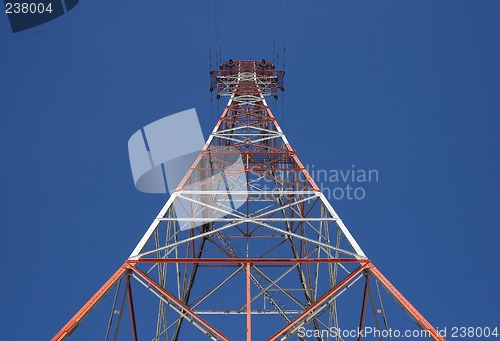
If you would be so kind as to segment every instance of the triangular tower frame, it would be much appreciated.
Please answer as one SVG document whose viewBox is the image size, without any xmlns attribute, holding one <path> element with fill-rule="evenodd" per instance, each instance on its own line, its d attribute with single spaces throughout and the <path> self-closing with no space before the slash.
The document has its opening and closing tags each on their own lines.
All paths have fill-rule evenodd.
<svg viewBox="0 0 500 341">
<path fill-rule="evenodd" d="M 368 305 L 373 303 L 371 283 L 380 284 L 432 340 L 445 340 L 439 333 L 381 273 L 366 256 L 339 216 L 298 158 L 268 106 L 265 98 L 283 90 L 284 73 L 265 60 L 237 61 L 229 60 L 211 72 L 211 91 L 216 91 L 217 97 L 230 96 L 229 101 L 199 156 L 161 210 L 127 260 L 118 270 L 51 340 L 58 341 L 67 338 L 106 294 L 124 282 L 124 296 L 129 304 L 132 339 L 139 340 L 130 279 L 134 279 L 158 298 L 157 324 L 153 340 L 181 340 L 184 326 L 191 325 L 211 340 L 252 339 L 252 328 L 256 328 L 255 319 L 264 315 L 275 327 L 266 340 L 309 339 L 298 334 L 306 327 L 315 330 L 341 327 L 337 300 L 359 281 L 364 282 L 356 326 L 363 330 Z M 212 316 L 245 316 L 245 329 L 231 339 L 224 330 L 227 326 Z M 238 291 L 243 293 L 230 304 L 213 308 L 212 296 Z M 224 275 L 209 283 L 208 276 L 200 277 L 199 272 L 208 270 L 214 274 L 224 268 Z M 174 310 L 174 321 L 168 321 L 167 310 Z M 116 299 L 112 311 L 122 313 L 124 309 L 116 309 Z M 203 286 L 195 285 L 200 281 L 205 282 Z M 105 340 L 111 331 L 108 326 Z"/>
</svg>

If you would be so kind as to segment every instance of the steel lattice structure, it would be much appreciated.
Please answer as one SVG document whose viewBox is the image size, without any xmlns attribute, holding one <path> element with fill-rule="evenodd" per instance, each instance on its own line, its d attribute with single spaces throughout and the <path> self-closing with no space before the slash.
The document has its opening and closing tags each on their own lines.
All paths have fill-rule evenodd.
<svg viewBox="0 0 500 341">
<path fill-rule="evenodd" d="M 229 60 L 211 72 L 211 91 L 216 91 L 218 97 L 229 96 L 228 103 L 200 154 L 125 263 L 57 334 L 52 340 L 63 340 L 73 332 L 84 318 L 106 294 L 116 288 L 110 319 L 106 326 L 105 339 L 116 339 L 127 301 L 132 339 L 172 340 L 201 339 L 224 340 L 282 340 L 286 339 L 345 340 L 342 336 L 301 336 L 299 330 L 326 330 L 332 328 L 364 328 L 372 309 L 374 322 L 379 329 L 389 328 L 382 303 L 374 302 L 374 294 L 382 286 L 432 340 L 444 340 L 430 323 L 417 311 L 368 259 L 332 206 L 313 180 L 289 143 L 266 102 L 266 96 L 276 96 L 279 90 L 283 91 L 283 71 L 274 69 L 272 63 L 264 61 L 237 61 Z M 137 295 L 132 296 L 132 281 L 156 299 L 155 326 L 148 335 L 140 335 L 137 325 Z M 360 294 L 349 305 L 340 302 L 356 285 Z M 194 337 L 195 330 L 200 330 L 199 337 Z M 362 335 L 351 338 L 361 340 Z"/>
</svg>

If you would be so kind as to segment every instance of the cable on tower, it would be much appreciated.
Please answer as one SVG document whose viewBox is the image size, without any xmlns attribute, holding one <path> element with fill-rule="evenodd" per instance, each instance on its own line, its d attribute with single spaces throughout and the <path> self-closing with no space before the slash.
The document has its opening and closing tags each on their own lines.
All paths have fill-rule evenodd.
<svg viewBox="0 0 500 341">
<path fill-rule="evenodd" d="M 210 70 L 212 70 L 212 54 L 211 50 L 212 46 L 211 37 L 211 10 L 210 1 L 208 1 L 208 49 Z"/>
<path fill-rule="evenodd" d="M 276 0 L 275 2 L 276 6 L 275 4 L 274 24 L 274 28 L 273 47 L 273 56 L 272 61 L 273 59 L 273 65 L 277 66 L 276 53 L 276 49 L 277 31 L 277 25 L 278 7 L 278 0 Z"/>
<path fill-rule="evenodd" d="M 211 8 L 210 1 L 208 1 L 208 45 L 209 63 L 209 67 L 210 73 L 213 68 L 212 63 L 212 49 L 211 28 Z M 209 92 L 210 102 L 210 124 L 209 128 L 210 130 L 213 125 L 213 98 L 212 91 Z"/>
<path fill-rule="evenodd" d="M 276 59 L 276 67 L 279 67 L 280 63 L 279 65 L 280 59 L 279 61 L 280 49 L 280 42 L 281 22 L 281 0 L 276 0 L 277 2 L 277 8 L 278 8 L 277 13 L 277 17 L 276 42 L 276 54 L 277 52 Z"/>
<path fill-rule="evenodd" d="M 217 0 L 218 21 L 219 27 L 219 64 L 223 63 L 222 62 L 222 37 L 221 24 L 220 5 L 220 0 Z"/>
<path fill-rule="evenodd" d="M 220 0 L 217 0 L 216 9 L 216 32 L 217 36 L 216 49 L 218 46 L 218 62 L 217 60 L 218 65 L 220 65 L 222 61 L 222 50 L 221 45 L 222 47 L 221 40 L 221 17 L 220 4 Z"/>
<path fill-rule="evenodd" d="M 213 51 L 215 51 L 215 67 L 219 67 L 219 52 L 218 47 L 219 43 L 218 24 L 218 19 L 217 4 L 214 4 L 213 8 L 210 8 L 210 5 L 213 1 L 209 0 L 209 12 L 213 11 L 214 19 L 213 27 L 214 33 Z M 212 30 L 212 27 L 210 27 L 210 30 Z"/>
<path fill-rule="evenodd" d="M 273 55 L 273 65 L 284 70 L 286 65 L 287 38 L 288 32 L 288 14 L 289 0 L 276 0 L 275 4 L 274 25 Z M 281 123 L 284 124 L 284 103 L 285 99 L 284 90 L 282 87 L 281 115 Z M 274 103 L 274 107 L 276 110 L 277 114 L 279 114 L 278 110 L 279 104 L 276 96 Z"/>
<path fill-rule="evenodd" d="M 289 0 L 286 0 L 285 9 L 285 21 L 284 36 L 284 40 L 283 59 L 283 70 L 285 69 L 286 61 L 286 51 L 287 43 L 288 19 L 288 10 Z"/>
<path fill-rule="evenodd" d="M 283 91 L 282 95 L 282 99 L 281 116 L 281 123 L 284 128 L 284 110 L 285 106 L 284 108 L 285 102 L 285 94 Z"/>
</svg>

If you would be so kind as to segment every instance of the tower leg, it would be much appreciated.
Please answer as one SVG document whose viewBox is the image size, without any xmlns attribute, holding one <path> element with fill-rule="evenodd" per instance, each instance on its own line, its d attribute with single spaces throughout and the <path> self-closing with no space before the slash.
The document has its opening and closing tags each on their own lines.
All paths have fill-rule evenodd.
<svg viewBox="0 0 500 341">
<path fill-rule="evenodd" d="M 250 269 L 251 265 L 249 261 L 246 264 L 246 301 L 247 313 L 246 317 L 247 327 L 247 341 L 251 341 L 252 340 L 251 333 L 251 297 L 250 286 L 251 282 Z"/>
<path fill-rule="evenodd" d="M 95 306 L 109 291 L 125 273 L 129 271 L 128 269 L 128 265 L 124 263 L 108 280 L 92 297 L 67 323 L 50 341 L 59 341 L 63 340 L 67 337 L 77 328 L 79 324 Z"/>
<path fill-rule="evenodd" d="M 370 273 L 366 272 L 365 275 L 365 282 L 363 298 L 362 303 L 361 314 L 360 319 L 359 330 L 363 330 L 364 329 L 364 325 L 366 312 L 366 308 L 368 295 L 369 289 Z M 362 341 L 362 335 L 361 332 L 358 338 L 358 341 Z"/>
<path fill-rule="evenodd" d="M 138 341 L 136 325 L 135 313 L 132 295 L 132 292 L 130 282 L 130 275 L 127 275 L 126 280 L 128 302 L 129 304 L 130 317 L 132 329 L 132 333 L 133 339 L 134 341 Z"/>
<path fill-rule="evenodd" d="M 388 280 L 371 262 L 369 266 L 369 271 L 373 274 L 375 278 L 379 280 L 384 287 L 390 294 L 401 306 L 415 321 L 420 328 L 429 332 L 430 336 L 433 340 L 440 341 L 445 341 L 445 338 L 441 336 L 438 332 L 423 316 Z"/>
</svg>

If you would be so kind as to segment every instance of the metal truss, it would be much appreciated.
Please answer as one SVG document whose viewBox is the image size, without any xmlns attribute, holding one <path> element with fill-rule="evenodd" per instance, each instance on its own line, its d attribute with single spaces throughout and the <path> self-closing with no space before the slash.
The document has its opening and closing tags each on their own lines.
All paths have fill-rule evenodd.
<svg viewBox="0 0 500 341">
<path fill-rule="evenodd" d="M 211 90 L 217 90 L 217 96 L 230 96 L 228 103 L 199 156 L 145 233 L 125 263 L 61 330 L 52 340 L 63 340 L 75 330 L 82 320 L 109 291 L 117 288 L 112 310 L 120 312 L 118 322 L 110 320 L 109 325 L 119 325 L 124 305 L 128 302 L 132 339 L 138 340 L 131 279 L 157 299 L 156 329 L 140 339 L 163 340 L 195 339 L 189 332 L 199 330 L 199 339 L 224 340 L 251 340 L 257 328 L 259 335 L 265 334 L 264 327 L 269 329 L 267 340 L 305 340 L 312 339 L 300 335 L 300 329 L 325 330 L 342 327 L 346 320 L 338 302 L 358 284 L 362 296 L 352 304 L 357 306 L 355 321 L 348 325 L 363 329 L 371 305 L 377 329 L 389 329 L 381 299 L 378 303 L 373 297 L 380 294 L 379 287 L 384 288 L 432 340 L 444 340 L 435 329 L 372 264 L 298 158 L 282 131 L 267 104 L 265 97 L 277 95 L 277 90 L 283 91 L 283 71 L 276 70 L 269 61 L 229 61 L 221 64 L 220 69 L 211 71 Z M 340 336 L 327 335 L 312 338 L 318 340 L 345 340 Z M 104 337 L 106 341 L 113 332 L 109 326 Z M 234 333 L 234 326 L 242 326 Z"/>
</svg>

